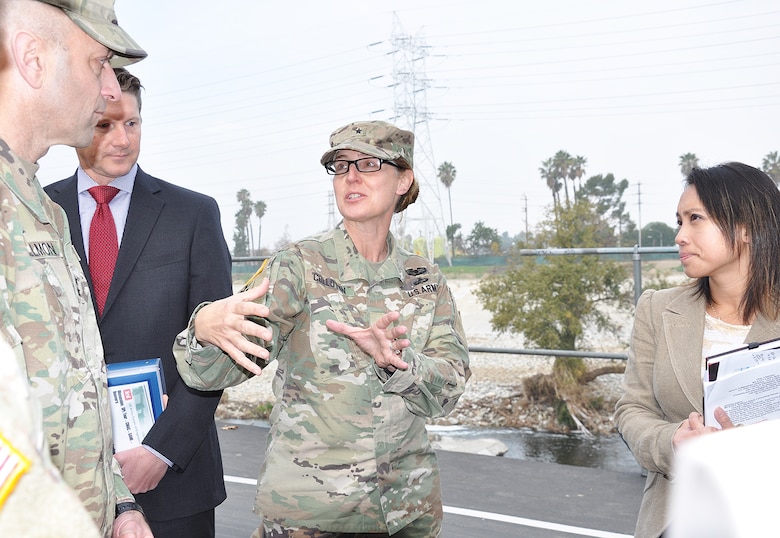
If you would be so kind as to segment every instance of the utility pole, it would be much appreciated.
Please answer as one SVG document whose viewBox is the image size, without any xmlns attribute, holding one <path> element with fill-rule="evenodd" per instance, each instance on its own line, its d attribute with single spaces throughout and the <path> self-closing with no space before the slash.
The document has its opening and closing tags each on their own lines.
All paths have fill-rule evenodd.
<svg viewBox="0 0 780 538">
<path fill-rule="evenodd" d="M 525 232 L 525 243 L 528 244 L 529 240 L 529 236 L 528 213 L 528 203 L 527 196 L 523 194 L 524 206 L 524 210 Z"/>
<path fill-rule="evenodd" d="M 641 247 L 642 245 L 642 241 L 641 206 L 641 182 L 637 184 L 638 213 L 638 246 Z"/>
</svg>

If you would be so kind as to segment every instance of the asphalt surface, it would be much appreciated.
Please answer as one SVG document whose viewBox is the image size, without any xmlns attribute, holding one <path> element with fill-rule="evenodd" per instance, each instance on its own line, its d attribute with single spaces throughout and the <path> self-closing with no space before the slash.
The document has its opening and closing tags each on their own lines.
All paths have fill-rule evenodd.
<svg viewBox="0 0 780 538">
<path fill-rule="evenodd" d="M 540 538 L 584 536 L 603 538 L 626 538 L 632 536 L 645 480 L 639 473 L 624 473 L 588 468 L 444 451 L 439 451 L 445 516 L 442 537 L 447 538 L 470 538 L 481 537 L 504 538 Z M 265 448 L 266 427 L 217 421 L 229 498 L 216 511 L 216 529 L 218 538 L 248 538 L 260 523 L 252 511 L 257 476 Z"/>
</svg>

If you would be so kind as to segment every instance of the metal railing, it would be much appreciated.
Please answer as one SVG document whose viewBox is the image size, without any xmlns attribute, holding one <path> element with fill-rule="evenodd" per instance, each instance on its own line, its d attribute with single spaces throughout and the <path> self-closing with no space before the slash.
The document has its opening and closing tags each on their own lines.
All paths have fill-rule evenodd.
<svg viewBox="0 0 780 538">
<path fill-rule="evenodd" d="M 551 356 L 560 357 L 568 357 L 591 358 L 617 360 L 627 360 L 627 355 L 622 353 L 593 352 L 589 351 L 567 350 L 539 349 L 494 348 L 475 346 L 469 346 L 469 352 L 474 353 L 489 353 L 519 355 Z"/>
<path fill-rule="evenodd" d="M 592 248 L 562 248 L 540 249 L 523 249 L 519 251 L 519 255 L 524 256 L 543 256 L 566 255 L 612 255 L 616 254 L 627 255 L 631 254 L 633 263 L 634 289 L 634 304 L 638 301 L 642 291 L 641 260 L 641 254 L 646 253 L 678 253 L 678 247 L 640 247 L 636 245 L 632 247 Z"/>
<path fill-rule="evenodd" d="M 268 255 L 263 255 L 261 256 L 254 256 L 236 257 L 232 258 L 232 263 L 257 262 L 261 262 L 268 258 L 272 257 Z"/>
</svg>

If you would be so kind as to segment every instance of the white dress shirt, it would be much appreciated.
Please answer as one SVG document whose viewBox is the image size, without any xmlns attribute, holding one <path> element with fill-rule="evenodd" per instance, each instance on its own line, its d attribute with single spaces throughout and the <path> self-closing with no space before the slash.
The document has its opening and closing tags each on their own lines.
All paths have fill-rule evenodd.
<svg viewBox="0 0 780 538">
<path fill-rule="evenodd" d="M 108 185 L 118 188 L 119 192 L 111 201 L 109 205 L 117 230 L 118 247 L 121 246 L 124 228 L 126 223 L 134 183 L 138 167 L 136 163 L 128 174 L 115 179 Z M 89 256 L 89 234 L 91 222 L 98 205 L 87 189 L 99 185 L 79 166 L 77 173 L 77 183 L 79 214 L 82 232 L 82 237 L 87 260 Z"/>
</svg>

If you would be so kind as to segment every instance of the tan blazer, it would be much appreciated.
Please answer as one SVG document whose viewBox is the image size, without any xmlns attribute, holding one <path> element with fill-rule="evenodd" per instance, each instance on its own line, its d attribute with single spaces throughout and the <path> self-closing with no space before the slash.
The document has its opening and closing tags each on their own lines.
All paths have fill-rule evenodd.
<svg viewBox="0 0 780 538">
<path fill-rule="evenodd" d="M 672 438 L 676 430 L 692 411 L 702 412 L 703 391 L 701 381 L 702 348 L 706 299 L 695 297 L 691 286 L 683 286 L 660 291 L 648 290 L 643 293 L 637 305 L 624 382 L 624 393 L 616 405 L 615 421 L 618 430 L 640 465 L 649 472 L 638 518 L 635 537 L 658 538 L 668 525 L 666 506 L 675 463 Z M 754 342 L 780 337 L 780 321 L 770 321 L 760 315 L 755 321 L 745 341 Z"/>
</svg>

